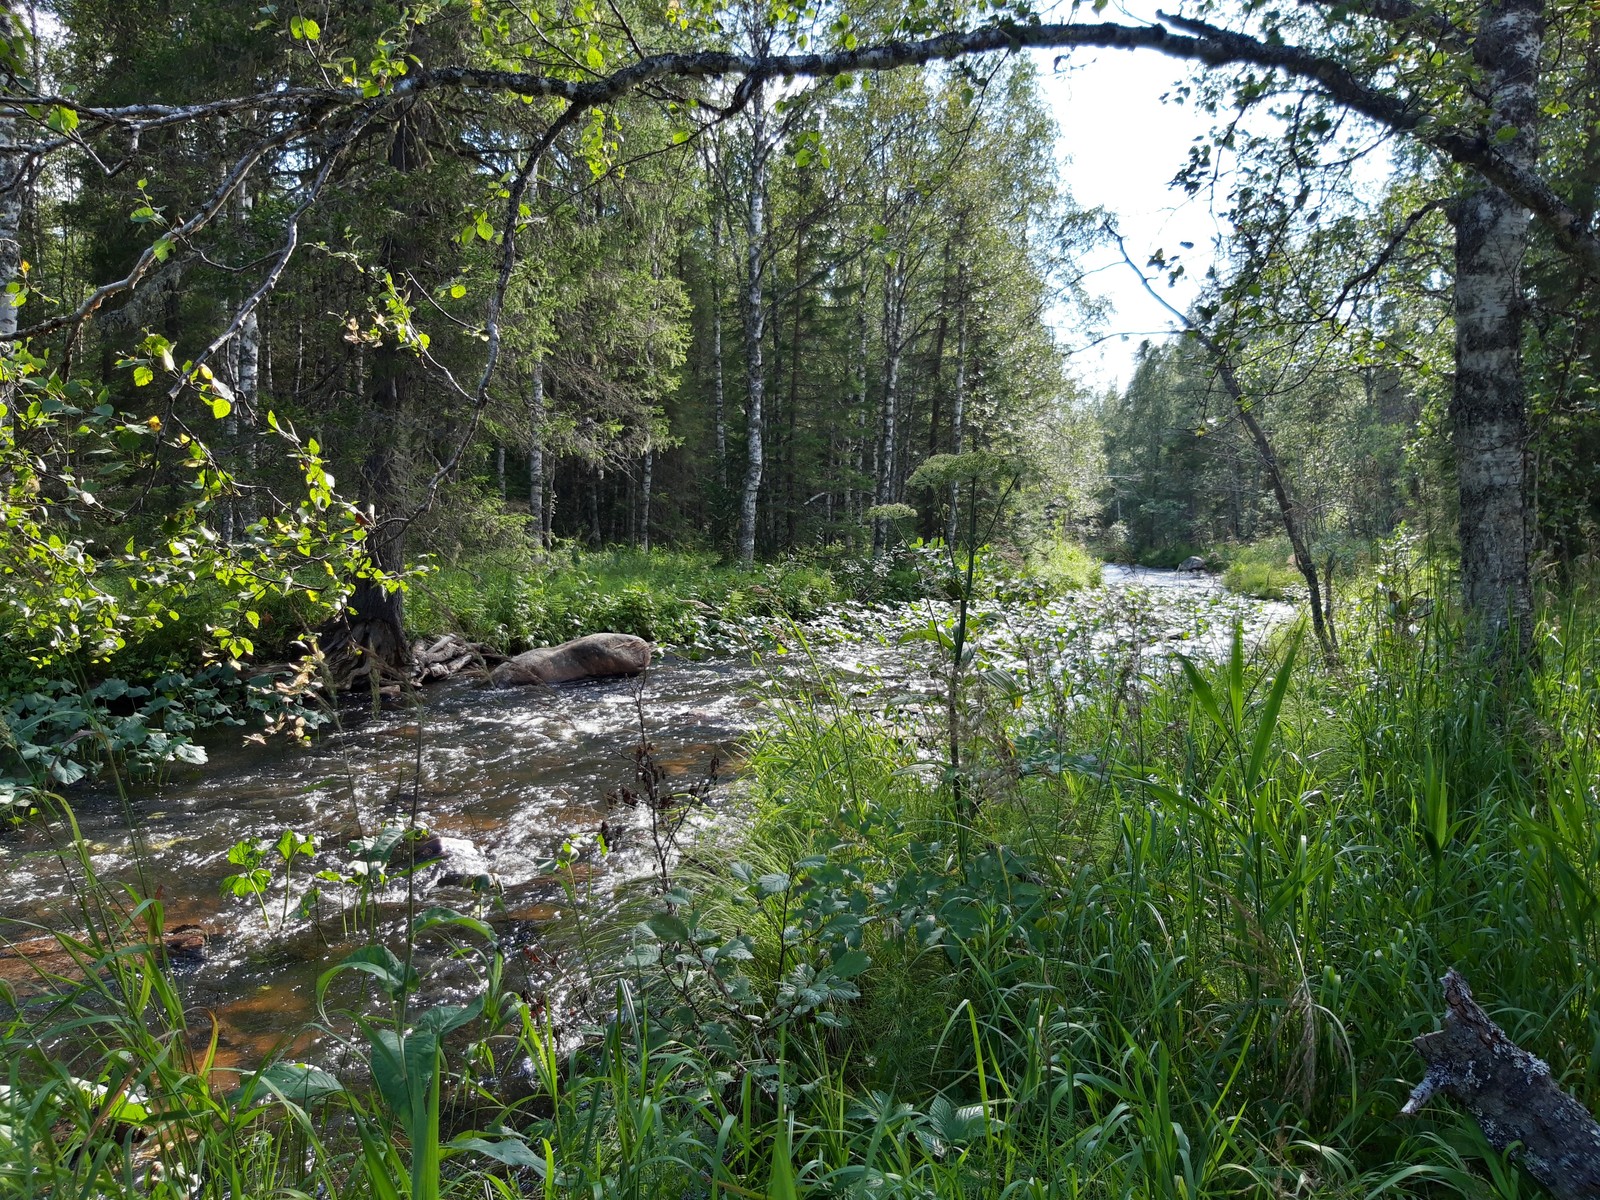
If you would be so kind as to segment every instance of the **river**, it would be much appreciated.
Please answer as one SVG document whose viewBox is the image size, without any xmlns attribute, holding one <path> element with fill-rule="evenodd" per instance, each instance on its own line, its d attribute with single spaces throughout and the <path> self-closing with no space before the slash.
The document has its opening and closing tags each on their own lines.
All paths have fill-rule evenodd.
<svg viewBox="0 0 1600 1200">
<path fill-rule="evenodd" d="M 297 861 L 294 900 L 320 869 L 348 872 L 350 841 L 413 818 L 432 832 L 473 842 L 493 875 L 496 899 L 440 883 L 434 867 L 379 894 L 392 915 L 410 902 L 483 910 L 528 964 L 569 901 L 551 862 L 563 854 L 586 890 L 608 894 L 654 869 L 648 814 L 613 797 L 633 781 L 641 718 L 659 764 L 677 779 L 697 779 L 715 758 L 725 765 L 700 822 L 721 821 L 740 741 L 762 718 L 772 695 L 821 670 L 861 699 L 910 722 L 939 692 L 929 645 L 902 636 L 945 610 L 923 605 L 897 609 L 845 608 L 800 631 L 773 623 L 749 630 L 751 650 L 692 656 L 665 652 L 643 679 L 597 681 L 548 689 L 491 690 L 463 680 L 435 686 L 417 707 L 351 719 L 311 744 L 242 745 L 237 729 L 210 738 L 208 763 L 122 797 L 102 789 L 73 796 L 74 811 L 101 881 L 150 887 L 162 900 L 168 925 L 197 925 L 208 934 L 203 953 L 179 966 L 188 1003 L 218 1018 L 220 1063 L 254 1062 L 313 1018 L 316 976 L 361 941 L 340 916 L 340 885 L 325 883 L 318 921 L 282 914 L 282 888 L 268 895 L 265 917 L 254 901 L 221 896 L 222 881 L 239 870 L 228 849 L 245 837 L 273 843 L 286 828 L 315 840 L 317 854 Z M 981 666 L 1073 670 L 1074 656 L 1177 647 L 1214 655 L 1240 620 L 1251 639 L 1293 615 L 1288 606 L 1232 598 L 1206 576 L 1107 566 L 1104 587 L 1075 593 L 1016 618 L 990 613 L 979 639 Z M 55 853 L 61 830 L 32 827 L 0 836 L 0 946 L 73 925 L 77 875 Z M 27 988 L 33 971 L 27 958 L 0 959 L 0 976 Z"/>
</svg>

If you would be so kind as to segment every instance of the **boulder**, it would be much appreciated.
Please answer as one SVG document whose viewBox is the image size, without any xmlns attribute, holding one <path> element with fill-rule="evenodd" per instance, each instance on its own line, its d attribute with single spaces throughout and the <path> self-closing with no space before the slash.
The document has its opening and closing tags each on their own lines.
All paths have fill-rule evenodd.
<svg viewBox="0 0 1600 1200">
<path fill-rule="evenodd" d="M 496 687 L 540 683 L 548 685 L 595 677 L 636 675 L 647 668 L 651 660 L 651 646 L 643 639 L 629 634 L 601 633 L 578 638 L 556 646 L 530 650 L 499 665 L 490 674 L 490 683 Z"/>
<path fill-rule="evenodd" d="M 1206 560 L 1198 556 L 1191 556 L 1178 565 L 1177 570 L 1181 572 L 1204 572 L 1207 568 Z"/>
<path fill-rule="evenodd" d="M 434 885 L 472 888 L 492 886 L 493 873 L 487 856 L 469 839 L 429 833 L 416 844 L 414 861 L 417 866 L 437 866 L 438 870 Z"/>
</svg>

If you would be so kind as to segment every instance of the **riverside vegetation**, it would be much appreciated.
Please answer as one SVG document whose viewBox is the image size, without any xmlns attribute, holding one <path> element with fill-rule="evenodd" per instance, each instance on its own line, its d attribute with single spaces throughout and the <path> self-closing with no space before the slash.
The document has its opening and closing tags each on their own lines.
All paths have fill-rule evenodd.
<svg viewBox="0 0 1600 1200">
<path fill-rule="evenodd" d="M 1348 605 L 1343 666 L 1319 663 L 1296 626 L 1251 647 L 1236 633 L 1219 658 L 1155 653 L 1111 597 L 1084 606 L 1086 620 L 1006 635 L 1025 608 L 975 601 L 958 660 L 956 608 L 902 626 L 942 652 L 943 701 L 909 717 L 818 668 L 780 694 L 743 767 L 749 799 L 732 838 L 686 839 L 619 923 L 566 865 L 592 1024 L 559 1024 L 537 998 L 512 989 L 505 948 L 484 915 L 416 906 L 398 941 L 376 941 L 329 968 L 317 986 L 324 1054 L 308 1062 L 284 1053 L 241 1072 L 217 1067 L 205 1016 L 188 1010 L 163 941 L 160 897 L 100 889 L 83 846 L 74 861 L 86 933 L 61 939 L 78 963 L 43 995 L 9 1000 L 0 1174 L 8 1194 L 637 1195 L 1161 1196 L 1522 1194 L 1516 1168 L 1465 1119 L 1440 1108 L 1411 1121 L 1395 1115 L 1419 1068 L 1408 1039 L 1433 1027 L 1437 979 L 1447 965 L 1464 970 L 1510 1030 L 1586 1101 L 1595 1095 L 1592 978 L 1600 846 L 1588 815 L 1595 764 L 1596 611 L 1578 599 L 1542 613 L 1537 656 L 1485 689 L 1447 610 L 1393 602 L 1429 590 L 1409 546 L 1395 545 L 1368 595 Z M 431 943 L 474 981 L 449 1004 L 426 999 L 415 947 Z M 362 852 L 403 879 L 405 835 Z M 646 787 L 647 802 L 667 825 L 692 795 Z M 71 839 L 71 810 L 41 795 L 41 814 Z M 292 883 L 269 873 L 261 890 L 288 905 Z"/>
<path fill-rule="evenodd" d="M 867 1198 L 1527 1197 L 1539 1170 L 1440 1096 L 1401 1118 L 1451 968 L 1584 1107 L 1600 1104 L 1597 534 L 1599 530 L 1600 28 L 1593 5 L 1516 0 L 1189 5 L 1134 21 L 1104 3 L 654 0 L 34 0 L 0 6 L 0 875 L 0 1196 L 433 1200 L 438 1197 Z M 1213 245 L 1149 245 L 1070 194 L 1072 137 L 1124 106 L 1085 112 L 1046 79 L 1093 50 L 1164 54 L 1183 75 L 1165 98 L 1206 126 L 1171 178 L 1226 231 Z M 624 684 L 513 699 L 420 679 L 601 629 L 661 642 L 656 680 L 693 677 L 706 762 L 691 764 Z M 480 733 L 506 738 L 496 811 L 563 823 L 521 866 L 561 903 L 510 903 L 478 849 L 428 817 L 428 719 L 456 705 L 450 761 L 485 781 Z M 305 743 L 297 819 L 260 829 L 249 789 L 187 805 L 210 750 L 270 763 L 277 738 Z M 627 784 L 587 806 L 539 777 L 581 732 L 628 713 Z M 1127 335 L 1096 293 L 1108 265 L 1166 308 L 1118 386 L 1087 383 L 1074 356 Z M 218 986 L 267 972 L 283 986 L 248 997 L 278 1043 L 238 1042 Z M 229 905 L 238 961 L 223 965 L 196 920 Z M 1137 577 L 1101 561 L 1174 567 L 1199 556 L 1207 573 Z M 324 804 L 321 771 L 341 776 L 349 811 Z"/>
</svg>

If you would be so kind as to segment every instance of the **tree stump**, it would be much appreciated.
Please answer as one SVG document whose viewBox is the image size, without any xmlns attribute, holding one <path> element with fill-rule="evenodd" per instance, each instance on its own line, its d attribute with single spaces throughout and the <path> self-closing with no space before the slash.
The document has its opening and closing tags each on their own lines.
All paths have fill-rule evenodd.
<svg viewBox="0 0 1600 1200">
<path fill-rule="evenodd" d="M 1436 1092 L 1454 1099 L 1475 1118 L 1489 1143 L 1501 1152 L 1517 1144 L 1516 1158 L 1530 1175 L 1560 1200 L 1593 1200 L 1600 1197 L 1600 1126 L 1586 1108 L 1556 1085 L 1547 1063 L 1517 1046 L 1475 1001 L 1464 979 L 1453 969 L 1441 980 L 1447 1009 L 1442 1030 L 1416 1038 L 1412 1043 L 1429 1068 L 1400 1111 L 1403 1116 L 1415 1115 Z"/>
</svg>

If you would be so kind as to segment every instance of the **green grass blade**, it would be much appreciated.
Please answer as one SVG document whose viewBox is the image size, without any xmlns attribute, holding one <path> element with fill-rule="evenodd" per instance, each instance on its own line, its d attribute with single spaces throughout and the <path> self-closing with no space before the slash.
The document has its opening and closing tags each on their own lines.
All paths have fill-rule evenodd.
<svg viewBox="0 0 1600 1200">
<path fill-rule="evenodd" d="M 1245 780 L 1246 792 L 1254 789 L 1267 756 L 1290 681 L 1296 656 L 1303 634 L 1302 628 L 1291 639 L 1283 660 L 1277 672 L 1258 721 Z"/>
</svg>

